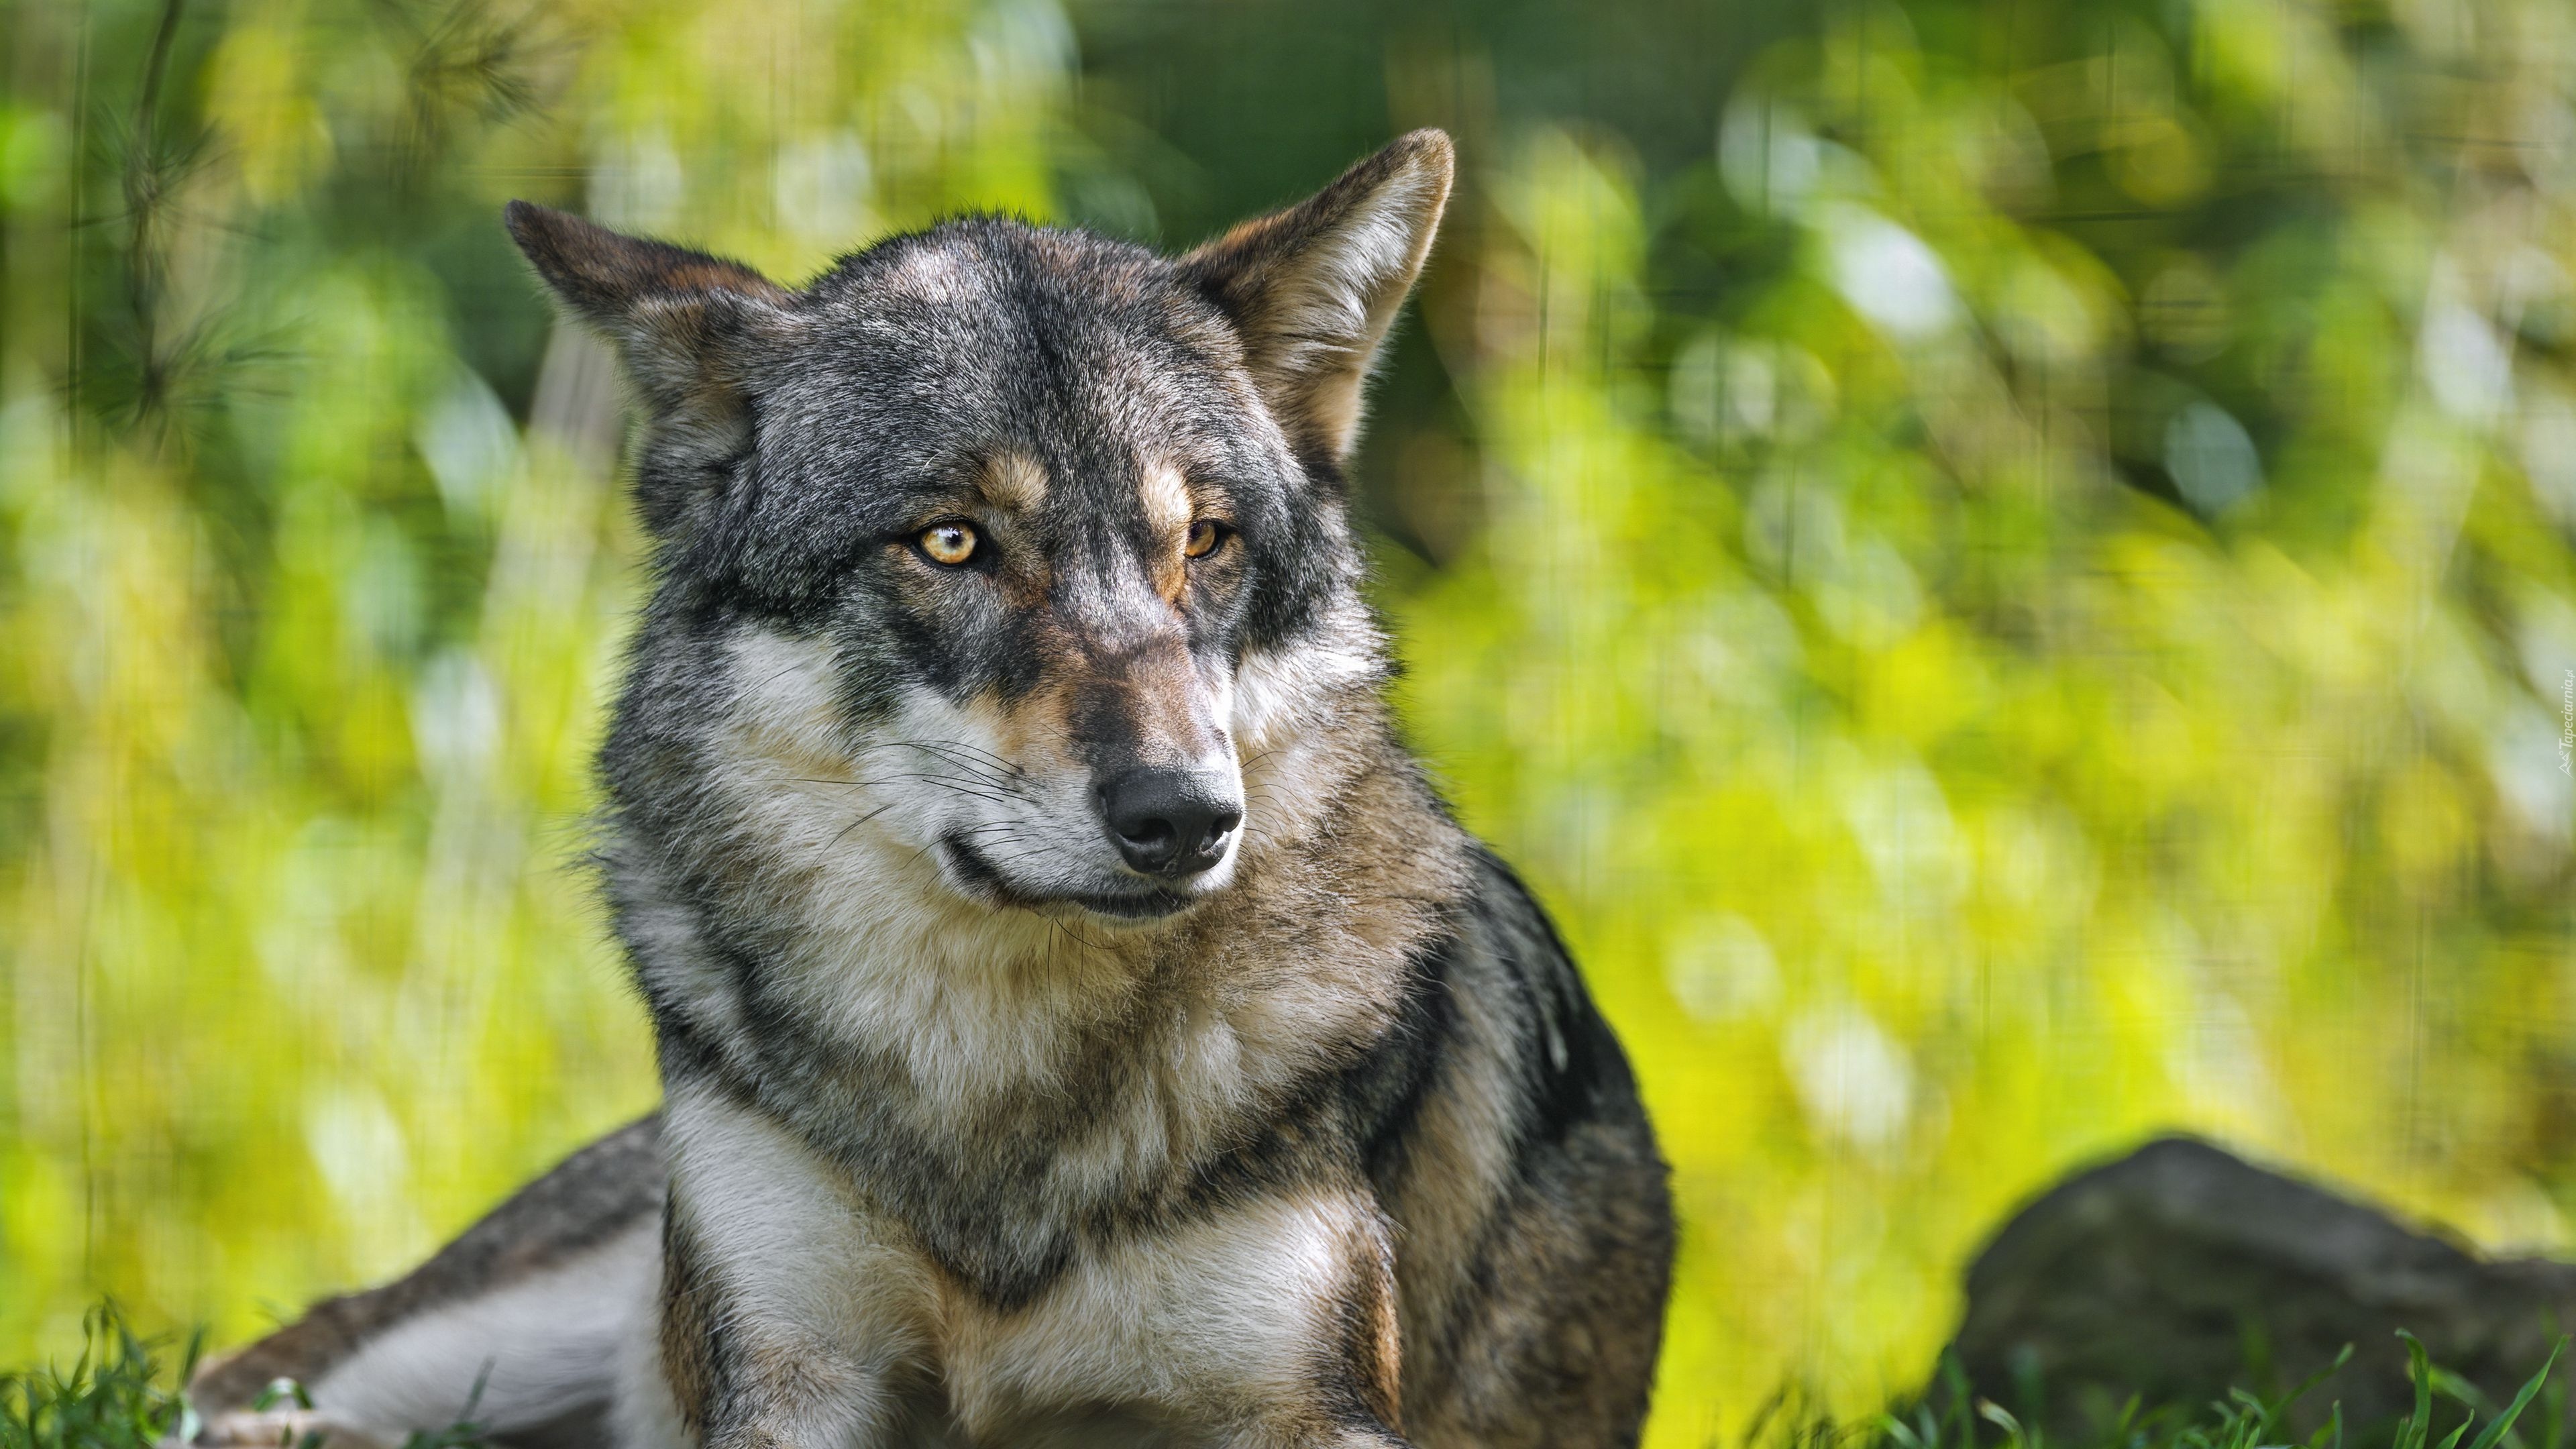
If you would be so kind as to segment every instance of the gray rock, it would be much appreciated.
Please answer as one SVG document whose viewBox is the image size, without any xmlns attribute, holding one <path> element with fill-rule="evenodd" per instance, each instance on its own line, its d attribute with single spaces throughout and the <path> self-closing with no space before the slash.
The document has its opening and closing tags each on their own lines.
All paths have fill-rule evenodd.
<svg viewBox="0 0 2576 1449">
<path fill-rule="evenodd" d="M 2340 1399 L 2348 1426 L 2385 1424 L 2412 1408 L 2400 1327 L 2422 1338 L 2436 1363 L 2460 1373 L 2500 1405 L 2537 1369 L 2563 1326 L 2576 1329 L 2576 1265 L 2540 1260 L 2487 1260 L 2330 1191 L 2256 1167 L 2202 1141 L 2172 1137 L 2063 1181 L 2013 1217 L 1967 1272 L 1967 1311 L 1953 1347 L 1976 1393 L 2038 1420 L 2059 1443 L 2087 1442 L 2134 1392 L 2146 1406 L 2219 1400 L 2232 1385 L 2271 1396 L 2324 1370 L 2346 1343 L 2355 1347 L 2352 1362 L 2313 1391 L 2291 1423 L 2303 1435 Z"/>
</svg>

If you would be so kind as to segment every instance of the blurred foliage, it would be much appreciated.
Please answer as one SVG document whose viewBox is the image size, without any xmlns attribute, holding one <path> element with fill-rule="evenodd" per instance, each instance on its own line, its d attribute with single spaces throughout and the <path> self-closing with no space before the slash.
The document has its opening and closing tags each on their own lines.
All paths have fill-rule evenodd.
<svg viewBox="0 0 2576 1449">
<path fill-rule="evenodd" d="M 1404 125 L 1452 127 L 1469 169 L 1415 326 L 1399 342 L 1363 468 L 1413 731 L 1463 809 L 1554 905 L 1638 1062 L 1676 1167 L 1687 1237 L 1654 1443 L 1740 1427 L 1785 1373 L 1845 1413 L 1914 1385 L 1954 1316 L 1956 1268 L 2000 1213 L 2070 1165 L 2179 1124 L 2336 1177 L 2496 1244 L 2576 1247 L 2576 794 L 2561 753 L 2576 646 L 2576 13 L 2559 0 L 1907 0 L 1815 6 L 1549 3 L 713 0 L 17 0 L 0 29 L 0 1362 L 70 1338 L 100 1288 L 156 1323 L 211 1317 L 227 1340 L 318 1292 L 393 1272 L 561 1151 L 652 1101 L 649 1055 L 579 867 L 590 750 L 634 583 L 635 537 L 615 493 L 616 392 L 596 350 L 550 331 L 494 213 L 526 194 L 806 275 L 836 250 L 962 206 L 1005 207 L 1177 243 L 1308 187 Z"/>
</svg>

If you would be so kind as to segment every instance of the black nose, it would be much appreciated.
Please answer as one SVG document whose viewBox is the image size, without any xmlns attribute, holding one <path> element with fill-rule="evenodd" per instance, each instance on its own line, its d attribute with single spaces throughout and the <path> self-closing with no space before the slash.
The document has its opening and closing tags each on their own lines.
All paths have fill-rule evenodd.
<svg viewBox="0 0 2576 1449">
<path fill-rule="evenodd" d="M 1117 775 L 1098 788 L 1099 809 L 1125 860 L 1138 872 L 1177 878 L 1207 870 L 1222 860 L 1230 838 L 1243 816 L 1233 782 L 1217 772 L 1140 768 Z"/>
</svg>

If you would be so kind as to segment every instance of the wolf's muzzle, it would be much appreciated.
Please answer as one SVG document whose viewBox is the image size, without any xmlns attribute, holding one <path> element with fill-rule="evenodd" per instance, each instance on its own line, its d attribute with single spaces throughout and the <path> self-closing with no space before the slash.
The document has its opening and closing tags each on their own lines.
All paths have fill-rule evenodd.
<svg viewBox="0 0 2576 1449">
<path fill-rule="evenodd" d="M 1212 771 L 1136 768 L 1117 775 L 1098 788 L 1096 804 L 1125 862 L 1141 873 L 1175 879 L 1205 871 L 1221 862 L 1244 815 L 1238 787 L 1228 775 Z"/>
</svg>

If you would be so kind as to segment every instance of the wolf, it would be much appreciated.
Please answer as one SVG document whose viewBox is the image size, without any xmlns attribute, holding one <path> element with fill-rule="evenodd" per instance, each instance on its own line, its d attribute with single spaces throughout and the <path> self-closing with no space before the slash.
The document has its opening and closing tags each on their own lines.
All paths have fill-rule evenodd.
<svg viewBox="0 0 2576 1449">
<path fill-rule="evenodd" d="M 848 1449 L 875 1445 L 1606 1446 L 1634 1443 L 1647 1407 L 1675 1238 L 1666 1171 L 1624 1055 L 1530 891 L 1455 822 L 1389 718 L 1389 648 L 1366 605 L 1347 480 L 1371 367 L 1429 251 L 1453 181 L 1450 139 L 1428 130 L 1400 138 L 1310 198 L 1176 257 L 1084 232 L 977 215 L 875 243 L 793 290 L 733 262 L 513 202 L 506 225 L 562 308 L 615 345 L 638 404 L 633 477 L 654 577 L 601 757 L 600 875 L 656 1039 L 663 1110 L 579 1152 L 397 1283 L 330 1301 L 195 1378 L 206 1444 L 393 1444 L 468 1416 L 493 1442 L 530 1449 Z M 261 1407 L 278 1378 L 298 1382 L 313 1406 Z"/>
</svg>

